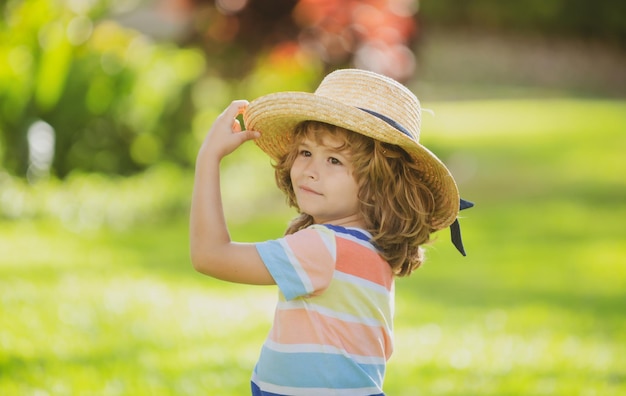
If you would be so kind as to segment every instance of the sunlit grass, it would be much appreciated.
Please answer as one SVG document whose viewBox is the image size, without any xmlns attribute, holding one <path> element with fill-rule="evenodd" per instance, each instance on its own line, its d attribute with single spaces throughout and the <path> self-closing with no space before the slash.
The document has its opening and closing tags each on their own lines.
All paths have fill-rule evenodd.
<svg viewBox="0 0 626 396">
<path fill-rule="evenodd" d="M 448 235 L 442 231 L 439 242 L 430 250 L 430 260 L 415 276 L 399 283 L 396 338 L 399 348 L 391 362 L 386 384 L 390 394 L 503 395 L 616 395 L 626 391 L 626 270 L 622 265 L 626 256 L 626 231 L 621 220 L 626 218 L 626 181 L 618 170 L 626 168 L 626 107 L 620 102 L 599 103 L 582 101 L 512 102 L 443 104 L 431 124 L 434 134 L 441 134 L 433 140 L 452 158 L 460 158 L 453 170 L 465 176 L 461 185 L 462 194 L 478 203 L 461 220 L 469 256 L 460 260 L 445 246 Z M 455 121 L 471 115 L 473 121 L 466 125 Z"/>
<path fill-rule="evenodd" d="M 186 255 L 186 231 L 182 222 L 160 230 L 137 230 L 138 234 L 112 234 L 101 232 L 85 235 L 59 229 L 49 229 L 45 225 L 5 224 L 2 231 L 3 253 L 14 259 L 10 261 L 3 256 L 0 279 L 3 313 L 0 317 L 0 394 L 35 394 L 39 391 L 55 394 L 204 394 L 214 389 L 227 389 L 233 394 L 242 394 L 248 387 L 249 373 L 270 322 L 275 294 L 273 290 L 226 285 L 197 275 L 192 271 Z"/>
<path fill-rule="evenodd" d="M 625 206 L 626 182 L 621 171 L 626 168 L 626 102 L 568 101 L 516 101 L 431 104 L 437 117 L 424 120 L 424 141 L 448 162 L 457 176 L 463 196 L 478 203 L 460 219 L 469 257 L 461 257 L 450 245 L 446 229 L 429 249 L 427 263 L 410 278 L 398 280 L 395 330 L 396 348 L 389 365 L 385 385 L 388 395 L 553 395 L 608 396 L 626 394 L 626 249 Z M 0 395 L 194 395 L 201 394 L 246 395 L 250 374 L 271 322 L 275 289 L 226 284 L 196 274 L 189 264 L 186 220 L 182 214 L 179 220 L 138 225 L 122 231 L 75 226 L 54 218 L 0 223 Z M 256 195 L 247 185 L 259 183 L 252 175 L 256 167 L 241 165 L 244 176 L 229 171 L 226 207 L 233 214 L 232 231 L 234 239 L 251 241 L 280 236 L 290 213 L 268 205 L 269 193 L 263 188 L 259 216 L 252 217 Z M 259 177 L 271 184 L 264 161 Z M 470 122 L 454 122 L 471 116 Z"/>
</svg>

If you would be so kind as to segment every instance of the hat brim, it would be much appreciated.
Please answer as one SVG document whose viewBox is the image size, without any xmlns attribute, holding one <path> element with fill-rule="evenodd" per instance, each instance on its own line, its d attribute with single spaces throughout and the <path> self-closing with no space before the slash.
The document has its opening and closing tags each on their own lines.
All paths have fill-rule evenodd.
<svg viewBox="0 0 626 396">
<path fill-rule="evenodd" d="M 297 125 L 301 122 L 310 120 L 323 122 L 341 127 L 364 135 L 380 141 L 400 146 L 413 158 L 420 171 L 420 177 L 434 195 L 436 207 L 431 220 L 431 226 L 436 230 L 446 228 L 456 219 L 459 209 L 459 195 L 457 186 L 451 173 L 438 157 L 425 147 L 404 134 L 383 120 L 360 109 L 316 94 L 304 92 L 280 92 L 266 95 L 252 101 L 243 115 L 245 127 L 249 130 L 260 131 L 261 137 L 255 140 L 256 144 L 276 162 L 287 153 L 290 147 L 292 133 Z"/>
</svg>

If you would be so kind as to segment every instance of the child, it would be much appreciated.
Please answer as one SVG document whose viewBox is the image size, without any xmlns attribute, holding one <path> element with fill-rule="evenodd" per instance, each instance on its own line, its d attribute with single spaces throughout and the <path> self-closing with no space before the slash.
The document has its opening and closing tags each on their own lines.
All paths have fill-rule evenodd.
<svg viewBox="0 0 626 396">
<path fill-rule="evenodd" d="M 190 223 L 191 257 L 195 269 L 210 276 L 232 282 L 278 286 L 279 296 L 273 326 L 263 347 L 252 377 L 252 395 L 381 395 L 386 363 L 393 350 L 392 331 L 394 296 L 394 277 L 408 275 L 423 262 L 423 245 L 429 243 L 431 233 L 452 225 L 455 244 L 463 252 L 456 220 L 461 201 L 452 175 L 437 157 L 419 143 L 420 106 L 416 97 L 398 82 L 371 72 L 347 69 L 328 74 L 315 93 L 285 92 L 266 95 L 252 102 L 234 101 L 215 121 L 198 154 Z M 283 238 L 254 244 L 235 243 L 230 240 L 222 208 L 219 180 L 219 161 L 248 140 L 254 140 L 274 161 L 277 184 L 300 214 L 289 226 Z M 248 130 L 243 130 L 235 117 L 242 115 Z"/>
</svg>

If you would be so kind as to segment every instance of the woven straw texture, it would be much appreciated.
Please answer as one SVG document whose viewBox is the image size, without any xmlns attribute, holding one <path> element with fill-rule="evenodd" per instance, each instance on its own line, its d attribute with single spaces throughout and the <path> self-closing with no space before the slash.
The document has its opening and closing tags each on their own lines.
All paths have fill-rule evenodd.
<svg viewBox="0 0 626 396">
<path fill-rule="evenodd" d="M 455 181 L 447 168 L 436 156 L 419 143 L 421 116 L 420 104 L 414 94 L 401 84 L 387 77 L 368 71 L 353 69 L 342 69 L 329 74 L 314 93 L 296 92 L 280 92 L 263 96 L 251 102 L 243 115 L 246 129 L 259 131 L 262 135 L 255 143 L 274 160 L 281 158 L 287 151 L 290 145 L 291 134 L 298 123 L 307 120 L 320 121 L 339 126 L 362 134 L 377 140 L 400 146 L 414 158 L 420 169 L 420 177 L 432 191 L 436 202 L 436 209 L 431 221 L 432 228 L 436 230 L 449 226 L 456 219 L 459 209 L 459 194 Z M 412 136 L 410 137 L 382 119 L 363 110 L 377 113 L 394 121 Z"/>
</svg>

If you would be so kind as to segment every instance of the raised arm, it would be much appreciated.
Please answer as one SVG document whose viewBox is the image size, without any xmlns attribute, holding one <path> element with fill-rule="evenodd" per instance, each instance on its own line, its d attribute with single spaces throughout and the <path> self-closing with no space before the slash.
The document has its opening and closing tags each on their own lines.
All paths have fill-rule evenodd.
<svg viewBox="0 0 626 396">
<path fill-rule="evenodd" d="M 190 217 L 190 250 L 192 264 L 197 271 L 216 278 L 232 282 L 252 284 L 271 284 L 275 283 L 262 261 L 254 244 L 248 244 L 232 242 L 227 227 L 223 210 L 220 185 L 220 163 L 223 158 L 234 151 L 245 142 L 259 137 L 259 133 L 254 131 L 242 131 L 235 117 L 243 112 L 248 103 L 245 99 L 232 102 L 216 120 L 202 144 L 197 158 Z"/>
</svg>

